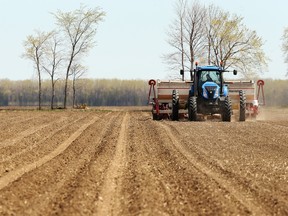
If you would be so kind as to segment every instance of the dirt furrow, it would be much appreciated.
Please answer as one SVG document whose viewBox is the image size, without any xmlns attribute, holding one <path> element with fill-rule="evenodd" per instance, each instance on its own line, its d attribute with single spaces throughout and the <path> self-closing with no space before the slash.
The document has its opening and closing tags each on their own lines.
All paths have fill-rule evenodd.
<svg viewBox="0 0 288 216">
<path fill-rule="evenodd" d="M 184 130 L 185 124 L 176 125 L 171 122 L 166 122 L 168 128 L 185 150 L 186 154 L 190 154 L 190 157 L 205 167 L 211 172 L 217 174 L 220 178 L 228 181 L 232 187 L 236 189 L 236 195 L 245 195 L 247 202 L 252 202 L 266 214 L 277 214 L 287 212 L 287 177 L 287 164 L 283 163 L 287 157 L 287 147 L 281 143 L 275 143 L 276 138 L 274 128 L 254 122 L 226 124 L 222 123 L 196 123 L 195 127 L 191 127 Z M 286 133 L 278 131 L 279 137 L 285 137 Z M 232 131 L 237 131 L 237 133 L 232 133 Z M 216 139 L 215 133 L 218 134 Z"/>
<path fill-rule="evenodd" d="M 233 180 L 225 178 L 222 174 L 214 171 L 209 167 L 197 160 L 181 142 L 181 140 L 180 136 L 175 136 L 175 133 L 172 133 L 171 128 L 165 124 L 161 124 L 162 128 L 166 131 L 171 141 L 173 146 L 186 158 L 188 159 L 192 166 L 193 166 L 201 172 L 208 176 L 207 177 L 216 181 L 219 186 L 220 187 L 224 188 L 230 195 L 228 196 L 232 196 L 235 198 L 252 213 L 258 215 L 264 215 L 267 213 L 266 212 L 262 210 L 256 200 L 255 200 L 246 193 L 241 188 L 237 188 L 237 186 L 233 181 Z"/>
<path fill-rule="evenodd" d="M 283 119 L 225 123 L 217 121 L 190 122 L 184 121 L 175 122 L 167 120 L 153 121 L 150 113 L 137 109 L 121 107 L 117 109 L 69 111 L 14 112 L 0 113 L 6 121 L 11 118 L 14 122 L 0 122 L 0 128 L 4 129 L 0 134 L 0 142 L 7 142 L 7 146 L 1 148 L 0 167 L 2 173 L 0 179 L 0 215 L 59 215 L 63 216 L 78 215 L 134 215 L 288 215 L 288 166 L 287 157 L 288 153 L 287 130 L 288 122 Z M 19 129 L 13 124 L 19 120 Z M 8 144 L 8 140 L 14 144 Z"/>
<path fill-rule="evenodd" d="M 116 145 L 119 134 L 119 129 L 121 126 L 123 115 L 119 113 L 108 113 L 108 116 L 101 120 L 98 124 L 95 124 L 82 136 L 85 137 L 87 147 L 89 147 L 87 157 L 89 154 L 89 159 L 87 158 L 85 162 L 81 166 L 78 173 L 73 176 L 68 181 L 66 181 L 64 186 L 58 189 L 57 194 L 55 194 L 55 205 L 52 203 L 48 204 L 55 214 L 68 215 L 76 214 L 81 215 L 89 215 L 96 214 L 99 205 L 101 206 L 103 199 L 101 193 L 103 187 L 105 183 L 107 172 L 116 152 Z M 81 147 L 84 143 L 79 140 L 79 143 L 74 144 Z M 86 138 L 90 134 L 89 139 Z M 82 155 L 86 153 L 83 152 Z M 77 160 L 75 160 L 76 164 Z"/>
<path fill-rule="evenodd" d="M 31 171 L 36 168 L 41 166 L 46 163 L 60 154 L 78 137 L 85 129 L 96 121 L 95 117 L 87 123 L 83 125 L 64 142 L 60 145 L 53 151 L 47 155 L 43 157 L 37 161 L 28 165 L 24 166 L 10 172 L 4 176 L 0 178 L 0 190 L 7 186 L 9 184 L 20 178 L 20 177 L 26 173 Z"/>
<path fill-rule="evenodd" d="M 127 160 L 127 167 L 123 181 L 122 196 L 123 194 L 122 211 L 120 215 L 168 215 L 172 212 L 170 208 L 169 203 L 172 198 L 165 184 L 165 180 L 162 179 L 161 171 L 159 171 L 159 167 L 162 161 L 157 158 L 157 150 L 155 149 L 153 144 L 154 140 L 152 135 L 155 133 L 154 128 L 151 128 L 150 120 L 145 113 L 131 113 L 130 120 L 128 126 L 128 131 Z"/>
<path fill-rule="evenodd" d="M 16 143 L 20 141 L 26 137 L 39 131 L 55 123 L 53 122 L 51 122 L 47 124 L 42 124 L 37 127 L 33 127 L 29 128 L 28 129 L 17 134 L 17 136 L 10 139 L 6 139 L 6 140 L 1 142 L 0 144 L 0 148 L 4 148 L 15 144 Z"/>
<path fill-rule="evenodd" d="M 20 114 L 21 118 L 23 114 L 23 120 L 16 122 L 4 121 L 3 123 L 1 120 L 0 129 L 1 127 L 0 134 L 0 148 L 3 144 L 3 146 L 11 144 L 16 143 L 14 142 L 18 141 L 22 139 L 16 139 L 16 141 L 14 141 L 15 135 L 19 136 L 19 138 L 23 138 L 28 135 L 35 133 L 38 129 L 37 130 L 37 126 L 41 128 L 40 129 L 48 125 L 53 121 L 57 121 L 59 119 L 59 115 L 51 114 L 37 113 L 21 112 Z M 8 142 L 7 139 L 11 139 Z M 62 118 L 60 115 L 60 119 Z"/>
<path fill-rule="evenodd" d="M 116 149 L 114 157 L 112 159 L 111 163 L 108 168 L 106 176 L 104 180 L 104 184 L 101 190 L 99 197 L 100 201 L 98 205 L 97 211 L 96 211 L 98 215 L 119 215 L 120 207 L 121 193 L 121 185 L 123 176 L 123 172 L 126 162 L 126 143 L 128 142 L 126 132 L 129 119 L 128 113 L 126 113 L 122 122 L 120 130 L 118 139 L 116 145 Z"/>
<path fill-rule="evenodd" d="M 9 127 L 16 126 L 17 124 L 21 124 L 22 122 L 26 122 L 31 120 L 34 118 L 35 120 L 35 116 L 37 116 L 36 112 L 33 113 L 36 115 L 31 115 L 31 112 L 23 111 L 25 112 L 19 111 L 15 112 L 7 111 L 0 111 L 0 117 L 2 121 L 0 123 L 0 129 L 3 130 L 7 129 Z"/>
<path fill-rule="evenodd" d="M 48 154 L 48 153 L 53 151 L 66 139 L 84 123 L 86 122 L 88 117 L 87 115 L 76 117 L 72 117 L 62 125 L 62 121 L 59 122 L 55 122 L 48 127 L 41 130 L 36 133 L 30 135 L 21 140 L 17 143 L 15 145 L 0 149 L 2 160 L 0 164 L 0 177 L 20 167 L 33 163 Z M 58 129 L 60 126 L 61 130 Z"/>
<path fill-rule="evenodd" d="M 22 135 L 18 136 L 11 141 L 13 144 L 9 143 L 11 144 L 8 146 L 12 145 L 18 141 L 17 146 L 17 151 L 13 150 L 10 151 L 12 152 L 7 153 L 7 149 L 6 147 L 6 152 L 1 154 L 2 156 L 2 160 L 0 160 L 0 164 L 6 161 L 8 161 L 15 158 L 15 157 L 19 158 L 19 156 L 27 152 L 28 151 L 37 151 L 36 147 L 40 145 L 44 142 L 53 138 L 58 133 L 64 130 L 69 126 L 73 124 L 77 124 L 78 121 L 85 118 L 85 117 L 81 118 L 77 118 L 77 119 L 70 122 L 60 119 L 60 121 L 50 123 L 49 126 L 53 126 L 53 129 L 50 129 L 45 126 L 46 127 L 40 127 L 36 129 L 31 129 L 31 131 L 34 130 L 35 132 L 30 134 L 26 134 L 26 135 L 22 137 Z M 30 141 L 28 149 L 27 146 L 21 149 L 21 145 L 26 142 L 22 141 L 26 138 Z M 34 134 L 37 133 L 36 135 L 41 138 L 39 139 L 41 140 L 35 140 L 31 144 L 31 139 L 34 139 L 29 136 Z M 43 130 L 43 134 L 37 132 L 41 130 Z M 40 147 L 43 148 L 43 146 Z M 27 155 L 24 156 L 27 157 Z"/>
<path fill-rule="evenodd" d="M 133 215 L 143 214 L 148 215 L 191 215 L 199 213 L 204 214 L 221 214 L 226 213 L 231 214 L 240 213 L 244 214 L 249 211 L 240 204 L 234 203 L 238 201 L 225 196 L 228 194 L 225 190 L 219 188 L 219 184 L 215 183 L 214 179 L 207 179 L 207 175 L 192 166 L 188 159 L 184 157 L 171 143 L 171 140 L 166 131 L 160 126 L 161 122 L 152 122 L 152 120 L 147 120 L 146 116 L 134 117 L 134 130 L 134 136 L 129 135 L 130 141 L 128 154 L 129 162 L 128 161 L 129 168 L 126 175 L 123 192 L 125 199 L 126 208 L 122 215 L 132 214 Z"/>
<path fill-rule="evenodd" d="M 43 215 L 60 214 L 56 212 L 63 212 L 67 210 L 64 205 L 69 205 L 68 212 L 72 210 L 74 213 L 78 211 L 79 205 L 74 208 L 71 207 L 69 200 L 73 198 L 72 195 L 78 184 L 80 184 L 79 180 L 83 175 L 87 175 L 87 170 L 84 169 L 90 164 L 91 157 L 95 154 L 95 150 L 100 151 L 102 150 L 97 148 L 100 141 L 104 139 L 105 135 L 111 127 L 115 115 L 107 116 L 107 112 L 105 115 L 101 115 L 101 120 L 98 114 L 94 117 L 90 115 L 91 118 L 90 125 L 86 124 L 87 128 L 84 124 L 78 132 L 82 129 L 81 133 L 69 146 L 66 150 L 46 163 L 34 170 L 23 175 L 20 180 L 14 182 L 1 190 L 0 197 L 0 213 L 3 214 L 36 215 Z M 85 194 L 91 192 L 88 190 L 84 190 Z M 97 122 L 92 122 L 97 118 Z M 71 136 L 76 136 L 76 132 Z M 83 200 L 87 202 L 87 197 Z M 69 138 L 71 142 L 73 137 Z M 99 136 L 95 136 L 95 132 Z M 72 215 L 70 213 L 66 215 Z M 78 200 L 82 201 L 83 199 Z"/>
</svg>

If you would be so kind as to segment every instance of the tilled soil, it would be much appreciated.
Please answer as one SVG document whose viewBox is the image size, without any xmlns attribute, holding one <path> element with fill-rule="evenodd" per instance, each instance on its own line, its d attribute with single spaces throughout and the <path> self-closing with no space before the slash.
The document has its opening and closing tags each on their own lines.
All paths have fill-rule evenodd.
<svg viewBox="0 0 288 216">
<path fill-rule="evenodd" d="M 174 122 L 167 120 L 153 121 L 149 112 L 130 109 L 112 110 L 66 111 L 0 111 L 0 215 L 201 215 L 288 215 L 288 114 L 274 119 L 268 114 L 274 110 L 264 113 L 271 118 L 244 122 L 222 122 L 209 120 L 201 122 L 192 122 L 184 121 Z"/>
</svg>

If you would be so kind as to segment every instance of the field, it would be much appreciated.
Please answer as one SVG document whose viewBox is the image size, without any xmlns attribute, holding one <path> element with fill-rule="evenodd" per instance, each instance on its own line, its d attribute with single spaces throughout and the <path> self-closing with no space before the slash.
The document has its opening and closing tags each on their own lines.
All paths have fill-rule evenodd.
<svg viewBox="0 0 288 216">
<path fill-rule="evenodd" d="M 56 111 L 0 110 L 0 215 L 203 215 L 288 215 L 288 109 L 264 109 L 258 121 L 235 122 L 227 123 L 211 120 L 200 122 L 190 122 L 186 121 L 174 122 L 166 120 L 158 121 L 151 120 L 151 113 L 142 108 L 107 108 L 100 109 Z"/>
</svg>

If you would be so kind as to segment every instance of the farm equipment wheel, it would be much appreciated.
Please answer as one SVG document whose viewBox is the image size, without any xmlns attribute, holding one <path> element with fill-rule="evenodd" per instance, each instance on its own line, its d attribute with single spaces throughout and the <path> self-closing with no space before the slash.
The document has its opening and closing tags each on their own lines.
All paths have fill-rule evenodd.
<svg viewBox="0 0 288 216">
<path fill-rule="evenodd" d="M 153 120 L 158 120 L 158 115 L 153 113 L 152 116 L 153 116 Z"/>
<path fill-rule="evenodd" d="M 239 114 L 240 113 L 239 117 L 239 121 L 245 121 L 246 117 L 246 96 L 244 91 L 240 90 L 239 92 L 240 100 L 240 108 L 239 112 L 240 110 Z"/>
<path fill-rule="evenodd" d="M 175 90 L 175 88 L 172 92 L 172 120 L 174 121 L 178 121 L 179 119 L 179 94 L 178 90 Z"/>
<path fill-rule="evenodd" d="M 197 98 L 193 96 L 189 98 L 188 105 L 188 119 L 191 121 L 196 121 L 197 119 Z"/>
<path fill-rule="evenodd" d="M 157 120 L 157 121 L 162 119 L 163 118 L 159 115 L 153 113 L 152 116 L 153 114 L 153 120 Z"/>
<path fill-rule="evenodd" d="M 231 101 L 229 97 L 226 97 L 222 108 L 222 121 L 229 122 L 231 121 L 231 114 L 232 116 L 231 109 Z"/>
</svg>

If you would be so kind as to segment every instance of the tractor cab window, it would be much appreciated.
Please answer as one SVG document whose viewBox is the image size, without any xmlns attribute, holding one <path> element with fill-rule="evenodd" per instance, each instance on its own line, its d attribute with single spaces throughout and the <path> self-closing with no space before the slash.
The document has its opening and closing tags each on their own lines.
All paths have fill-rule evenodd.
<svg viewBox="0 0 288 216">
<path fill-rule="evenodd" d="M 219 85 L 221 84 L 221 80 L 220 73 L 219 71 L 201 71 L 201 73 L 200 73 L 198 78 L 199 80 L 199 85 L 201 86 L 206 82 L 213 82 Z"/>
</svg>

